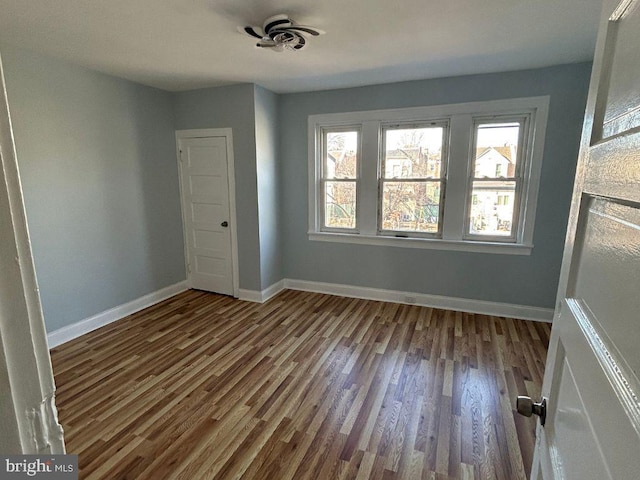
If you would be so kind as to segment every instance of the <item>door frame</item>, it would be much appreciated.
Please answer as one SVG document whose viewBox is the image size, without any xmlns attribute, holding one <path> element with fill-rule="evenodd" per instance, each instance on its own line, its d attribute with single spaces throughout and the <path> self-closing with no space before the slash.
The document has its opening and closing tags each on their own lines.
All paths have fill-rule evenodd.
<svg viewBox="0 0 640 480">
<path fill-rule="evenodd" d="M 180 145 L 180 140 L 196 138 L 225 137 L 227 154 L 227 176 L 229 196 L 229 207 L 230 223 L 232 272 L 233 296 L 237 298 L 239 295 L 239 277 L 238 244 L 236 205 L 234 159 L 232 128 L 208 128 L 206 129 L 196 129 L 176 130 L 176 152 L 179 177 L 180 197 L 183 232 L 185 267 L 188 288 L 192 288 L 192 282 L 191 273 L 189 267 L 189 248 L 187 234 L 184 227 L 185 223 L 185 216 L 184 194 L 182 184 L 182 165 Z"/>
<path fill-rule="evenodd" d="M 59 423 L 55 401 L 55 385 L 38 285 L 36 277 L 23 199 L 22 189 L 12 130 L 1 58 L 0 60 L 0 216 L 3 220 L 0 232 L 0 383 L 3 389 L 2 407 L 7 415 L 1 422 L 3 429 L 0 445 L 3 454 L 65 454 L 64 433 Z"/>
</svg>

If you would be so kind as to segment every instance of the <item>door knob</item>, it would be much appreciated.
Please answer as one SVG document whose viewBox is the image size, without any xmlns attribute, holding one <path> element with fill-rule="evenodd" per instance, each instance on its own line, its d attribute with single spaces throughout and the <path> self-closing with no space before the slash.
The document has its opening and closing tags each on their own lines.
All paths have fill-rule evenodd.
<svg viewBox="0 0 640 480">
<path fill-rule="evenodd" d="M 228 223 L 227 221 L 223 221 L 221 224 L 222 227 L 228 227 Z"/>
<path fill-rule="evenodd" d="M 530 397 L 526 396 L 518 396 L 517 399 L 516 406 L 518 413 L 530 418 L 533 415 L 538 415 L 540 418 L 540 422 L 541 426 L 544 426 L 546 419 L 546 405 L 547 403 L 546 398 L 543 397 L 541 403 L 534 403 Z"/>
</svg>

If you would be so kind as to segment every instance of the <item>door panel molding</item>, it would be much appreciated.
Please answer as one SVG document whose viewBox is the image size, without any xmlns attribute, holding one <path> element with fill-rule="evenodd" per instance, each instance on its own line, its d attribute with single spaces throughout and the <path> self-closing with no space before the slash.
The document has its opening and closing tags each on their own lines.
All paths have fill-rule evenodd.
<svg viewBox="0 0 640 480">
<path fill-rule="evenodd" d="M 629 132 L 636 131 L 640 128 L 640 103 L 631 109 L 627 108 L 612 112 L 609 108 L 617 89 L 611 87 L 627 87 L 627 94 L 629 94 L 629 84 L 634 82 L 636 76 L 624 71 L 629 65 L 615 65 L 615 51 L 620 48 L 634 48 L 625 37 L 629 31 L 636 29 L 640 18 L 636 11 L 631 20 L 630 16 L 638 8 L 639 0 L 622 0 L 614 10 L 603 25 L 606 30 L 603 43 L 602 65 L 596 70 L 600 72 L 598 79 L 599 80 L 595 97 L 594 121 L 591 139 L 591 145 Z M 619 75 L 621 71 L 624 72 L 620 81 Z M 635 66 L 637 70 L 640 66 Z"/>
<path fill-rule="evenodd" d="M 635 293 L 637 274 L 640 268 L 640 261 L 617 263 L 611 259 L 611 251 L 615 249 L 621 252 L 625 250 L 640 251 L 640 206 L 631 202 L 583 194 L 567 291 L 566 306 L 574 317 L 594 355 L 602 368 L 635 429 L 640 435 L 640 383 L 634 369 L 639 367 L 637 363 L 631 364 L 624 358 L 630 358 L 636 346 L 636 335 L 631 327 L 635 319 L 616 311 L 621 308 L 624 312 L 637 311 L 640 306 Z M 594 305 L 590 305 L 590 300 L 599 293 L 601 287 L 611 288 L 615 291 Z M 632 339 L 630 346 L 625 339 Z M 576 280 L 580 274 L 584 280 Z"/>
<path fill-rule="evenodd" d="M 598 325 L 597 321 L 590 312 L 588 307 L 582 301 L 575 299 L 566 299 L 567 307 L 575 318 L 587 342 L 591 348 L 603 371 L 624 408 L 635 430 L 640 434 L 640 399 L 637 394 L 639 385 L 638 379 L 627 366 L 615 346 Z"/>
</svg>

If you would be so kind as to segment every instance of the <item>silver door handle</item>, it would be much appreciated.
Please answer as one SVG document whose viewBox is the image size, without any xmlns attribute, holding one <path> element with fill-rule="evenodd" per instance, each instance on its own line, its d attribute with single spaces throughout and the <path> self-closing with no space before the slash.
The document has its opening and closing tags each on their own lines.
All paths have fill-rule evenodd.
<svg viewBox="0 0 640 480">
<path fill-rule="evenodd" d="M 541 403 L 534 403 L 530 397 L 526 396 L 518 396 L 517 399 L 516 406 L 518 413 L 530 418 L 533 415 L 538 415 L 540 419 L 541 426 L 544 426 L 546 419 L 546 415 L 547 399 L 543 397 Z"/>
</svg>

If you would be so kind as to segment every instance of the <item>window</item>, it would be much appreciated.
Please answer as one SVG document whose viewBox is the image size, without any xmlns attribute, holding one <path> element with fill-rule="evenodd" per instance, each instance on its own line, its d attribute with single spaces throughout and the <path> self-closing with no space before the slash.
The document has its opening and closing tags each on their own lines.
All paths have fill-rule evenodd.
<svg viewBox="0 0 640 480">
<path fill-rule="evenodd" d="M 404 233 L 410 233 L 414 236 L 433 236 L 439 234 L 441 230 L 443 182 L 444 181 L 443 154 L 446 124 L 418 125 L 397 125 L 383 127 L 383 140 L 384 144 L 378 197 L 380 217 L 378 224 L 380 233 L 400 236 Z"/>
<path fill-rule="evenodd" d="M 323 215 L 322 230 L 345 231 L 357 231 L 357 207 L 359 140 L 359 133 L 357 129 L 346 128 L 344 129 L 324 129 L 322 133 L 323 143 L 322 147 L 323 157 L 322 167 Z"/>
<path fill-rule="evenodd" d="M 526 131 L 528 115 L 510 120 L 503 118 L 488 120 L 476 119 L 474 127 L 474 140 L 472 174 L 469 182 L 471 195 L 475 199 L 466 218 L 467 224 L 464 238 L 492 239 L 496 241 L 516 241 L 518 219 L 519 211 L 506 200 L 509 196 L 518 197 L 522 187 L 521 162 L 517 159 L 524 141 L 522 136 Z"/>
<path fill-rule="evenodd" d="M 393 110 L 316 115 L 309 116 L 309 237 L 313 240 L 502 253 L 529 254 L 532 248 L 533 230 L 549 97 L 529 98 Z"/>
</svg>

